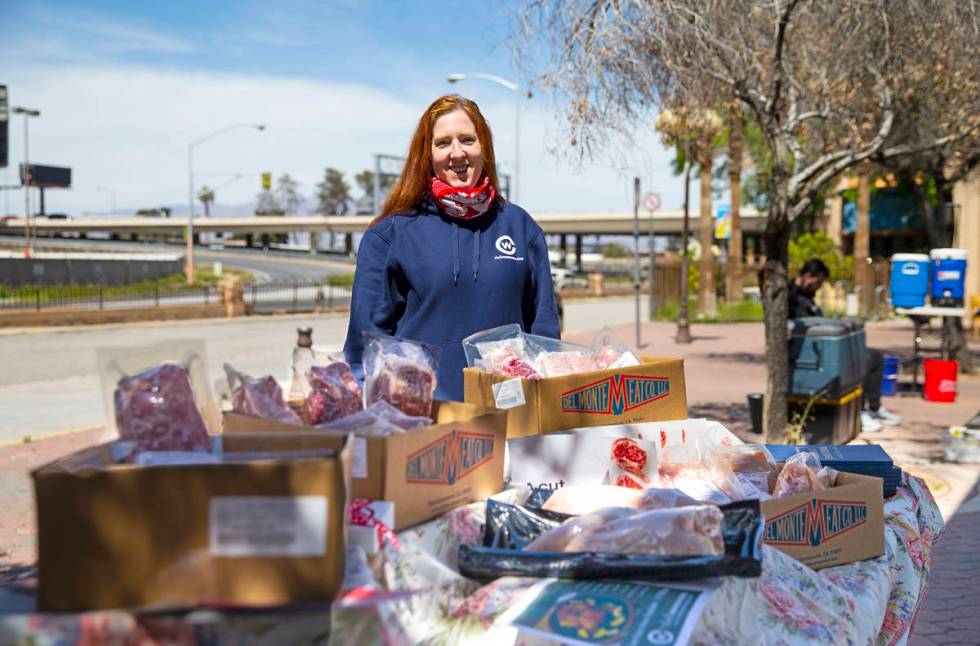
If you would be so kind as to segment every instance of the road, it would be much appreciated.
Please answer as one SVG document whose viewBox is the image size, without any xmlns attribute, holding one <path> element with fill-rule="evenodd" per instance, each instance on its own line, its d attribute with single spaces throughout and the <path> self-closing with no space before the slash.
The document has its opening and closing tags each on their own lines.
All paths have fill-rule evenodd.
<svg viewBox="0 0 980 646">
<path fill-rule="evenodd" d="M 251 272 L 259 282 L 285 282 L 317 280 L 328 274 L 353 273 L 354 263 L 348 260 L 294 252 L 264 251 L 260 249 L 236 249 L 228 248 L 218 251 L 202 247 L 195 249 L 194 255 L 196 263 L 207 263 L 218 262 Z M 149 243 L 115 242 L 103 240 L 51 239 L 40 239 L 38 245 L 43 248 L 78 248 L 88 250 L 131 252 L 169 252 L 184 253 L 185 246 L 161 243 Z M 20 242 L 15 238 L 0 238 L 0 244 L 16 246 Z"/>
<path fill-rule="evenodd" d="M 222 364 L 227 361 L 240 370 L 254 375 L 271 374 L 281 381 L 289 381 L 291 353 L 296 341 L 296 327 L 313 327 L 315 344 L 327 348 L 341 348 L 345 338 L 348 321 L 347 313 L 318 315 L 258 316 L 238 319 L 73 327 L 69 328 L 0 331 L 0 353 L 5 368 L 0 374 L 0 444 L 19 441 L 26 436 L 39 437 L 63 431 L 100 425 L 105 417 L 95 359 L 95 349 L 99 347 L 128 346 L 138 347 L 169 340 L 204 339 L 207 348 L 209 374 L 213 383 L 223 377 Z M 566 332 L 571 333 L 631 322 L 633 314 L 632 299 L 605 299 L 567 303 L 565 307 Z"/>
</svg>

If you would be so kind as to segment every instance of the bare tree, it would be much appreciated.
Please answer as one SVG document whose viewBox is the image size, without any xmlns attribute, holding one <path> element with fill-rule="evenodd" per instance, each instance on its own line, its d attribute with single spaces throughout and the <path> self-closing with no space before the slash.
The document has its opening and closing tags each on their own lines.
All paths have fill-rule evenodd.
<svg viewBox="0 0 980 646">
<path fill-rule="evenodd" d="M 870 159 L 884 160 L 940 147 L 970 135 L 980 124 L 980 18 L 975 2 L 836 0 L 805 2 L 795 0 L 528 0 L 524 21 L 528 37 L 520 58 L 533 64 L 542 60 L 546 71 L 534 80 L 553 94 L 570 142 L 582 157 L 594 154 L 609 140 L 608 132 L 628 130 L 650 121 L 650 115 L 666 98 L 679 105 L 710 107 L 734 95 L 751 113 L 763 136 L 770 156 L 767 224 L 764 235 L 766 261 L 762 276 L 767 365 L 766 438 L 777 441 L 784 437 L 787 419 L 787 248 L 790 225 L 837 176 Z M 944 119 L 921 128 L 899 127 L 911 118 L 907 97 L 926 93 L 943 108 Z"/>
<path fill-rule="evenodd" d="M 287 214 L 294 215 L 299 214 L 302 208 L 304 201 L 299 192 L 299 183 L 287 173 L 278 178 L 276 188 L 276 202 L 283 208 Z"/>
</svg>

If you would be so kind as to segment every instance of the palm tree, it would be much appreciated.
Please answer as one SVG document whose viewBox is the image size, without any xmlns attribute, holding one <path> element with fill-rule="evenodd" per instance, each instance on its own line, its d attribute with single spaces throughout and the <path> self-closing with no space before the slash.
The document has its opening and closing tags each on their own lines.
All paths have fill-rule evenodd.
<svg viewBox="0 0 980 646">
<path fill-rule="evenodd" d="M 209 217 L 210 211 L 210 206 L 214 201 L 215 197 L 214 190 L 205 185 L 201 187 L 198 193 L 198 198 L 202 203 L 204 207 L 205 217 Z"/>
</svg>

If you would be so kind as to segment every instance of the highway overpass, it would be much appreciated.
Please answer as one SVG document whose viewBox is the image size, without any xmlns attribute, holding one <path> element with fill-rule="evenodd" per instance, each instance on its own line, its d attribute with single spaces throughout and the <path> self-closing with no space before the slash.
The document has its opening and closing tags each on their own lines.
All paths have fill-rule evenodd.
<svg viewBox="0 0 980 646">
<path fill-rule="evenodd" d="M 361 233 L 368 228 L 374 216 L 289 216 L 218 217 L 194 217 L 195 232 L 205 232 L 258 235 L 296 232 Z M 183 236 L 187 222 L 186 218 L 81 216 L 68 220 L 49 220 L 42 218 L 36 219 L 36 229 L 39 235 L 73 233 L 141 234 L 171 236 Z M 535 215 L 535 219 L 547 234 L 614 235 L 628 235 L 633 233 L 634 224 L 632 212 L 584 212 L 580 213 L 546 213 Z M 656 235 L 680 235 L 682 228 L 682 211 L 657 211 L 653 219 Z M 743 231 L 749 235 L 758 235 L 764 231 L 765 216 L 754 209 L 742 209 L 741 217 Z M 0 234 L 24 235 L 24 219 L 13 219 L 0 226 Z M 650 213 L 643 210 L 639 215 L 641 235 L 646 235 L 649 229 Z M 696 235 L 699 222 L 698 211 L 690 211 L 690 225 L 692 234 Z"/>
</svg>

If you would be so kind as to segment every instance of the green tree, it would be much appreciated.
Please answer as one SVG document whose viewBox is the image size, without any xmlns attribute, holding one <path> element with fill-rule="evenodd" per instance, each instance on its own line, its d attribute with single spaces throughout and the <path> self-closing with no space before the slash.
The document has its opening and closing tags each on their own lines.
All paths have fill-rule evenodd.
<svg viewBox="0 0 980 646">
<path fill-rule="evenodd" d="M 213 203 L 215 198 L 214 190 L 205 185 L 199 189 L 197 197 L 199 201 L 204 205 L 205 217 L 209 217 L 210 213 L 210 207 Z"/>
<path fill-rule="evenodd" d="M 301 211 L 304 201 L 299 192 L 299 183 L 295 180 L 287 173 L 278 178 L 276 188 L 276 201 L 287 214 L 297 214 Z"/>
<path fill-rule="evenodd" d="M 607 243 L 602 249 L 602 255 L 606 258 L 624 258 L 632 255 L 628 248 L 620 244 L 614 243 Z"/>
<path fill-rule="evenodd" d="M 260 216 L 281 216 L 285 214 L 284 210 L 281 208 L 271 190 L 262 190 L 257 196 L 257 203 L 255 209 L 255 215 Z"/>
<path fill-rule="evenodd" d="M 854 276 L 854 257 L 843 257 L 840 248 L 823 232 L 808 233 L 799 235 L 789 242 L 789 275 L 794 277 L 803 264 L 811 258 L 818 258 L 824 262 L 830 270 L 830 282 L 842 280 L 849 284 L 853 284 Z"/>
<path fill-rule="evenodd" d="M 316 197 L 318 204 L 317 212 L 324 215 L 341 215 L 346 213 L 348 200 L 350 199 L 350 186 L 346 181 L 342 172 L 328 166 L 324 172 L 323 181 L 317 184 L 317 190 Z"/>
</svg>

